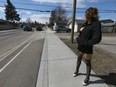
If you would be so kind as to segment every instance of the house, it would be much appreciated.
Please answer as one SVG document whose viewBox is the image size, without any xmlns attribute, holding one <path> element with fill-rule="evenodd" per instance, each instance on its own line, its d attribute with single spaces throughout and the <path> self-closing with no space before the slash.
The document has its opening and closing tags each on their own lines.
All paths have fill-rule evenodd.
<svg viewBox="0 0 116 87">
<path fill-rule="evenodd" d="M 7 21 L 2 19 L 0 19 L 0 30 L 3 30 L 12 29 L 12 25 Z"/>
<path fill-rule="evenodd" d="M 59 26 L 66 26 L 67 23 L 63 22 L 62 23 L 58 23 L 54 22 L 54 24 L 52 28 L 54 30 L 56 30 L 56 27 Z"/>
<path fill-rule="evenodd" d="M 100 20 L 102 27 L 102 32 L 107 32 L 111 33 L 115 31 L 115 24 L 116 24 L 113 20 L 109 19 L 104 19 L 106 20 Z"/>
<path fill-rule="evenodd" d="M 102 28 L 102 32 L 116 32 L 115 25 L 116 27 L 115 23 L 116 24 L 113 20 L 109 19 L 104 19 L 106 20 L 100 20 Z M 80 19 L 76 19 L 75 22 L 74 32 L 78 32 L 79 30 L 85 22 L 84 20 Z M 72 18 L 67 24 L 69 27 L 70 28 L 72 29 Z"/>
<path fill-rule="evenodd" d="M 100 20 L 101 23 L 113 23 L 114 21 L 110 19 L 106 19 L 104 20 Z"/>
<path fill-rule="evenodd" d="M 83 25 L 85 21 L 81 19 L 76 19 L 75 21 L 74 32 L 78 32 L 81 26 L 82 28 L 82 24 Z M 68 25 L 71 30 L 72 28 L 72 19 L 66 24 Z"/>
<path fill-rule="evenodd" d="M 55 30 L 55 29 L 57 25 L 58 24 L 54 23 L 53 30 Z"/>
</svg>

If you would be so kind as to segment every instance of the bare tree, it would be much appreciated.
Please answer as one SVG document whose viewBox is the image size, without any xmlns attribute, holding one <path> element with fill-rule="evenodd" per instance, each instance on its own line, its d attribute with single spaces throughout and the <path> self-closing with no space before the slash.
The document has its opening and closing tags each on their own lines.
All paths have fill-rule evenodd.
<svg viewBox="0 0 116 87">
<path fill-rule="evenodd" d="M 68 20 L 67 21 L 68 17 L 68 16 L 65 9 L 63 7 L 60 6 L 56 7 L 53 11 L 52 9 L 50 20 L 50 24 L 54 25 L 54 21 L 57 25 L 66 25 L 66 24 Z"/>
<path fill-rule="evenodd" d="M 28 24 L 32 23 L 31 18 L 27 18 L 26 21 L 26 23 L 30 23 Z"/>
</svg>

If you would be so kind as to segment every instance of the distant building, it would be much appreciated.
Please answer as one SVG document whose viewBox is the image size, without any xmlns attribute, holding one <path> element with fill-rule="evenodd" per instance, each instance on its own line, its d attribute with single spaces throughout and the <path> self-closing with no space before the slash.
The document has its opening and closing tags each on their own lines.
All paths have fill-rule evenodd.
<svg viewBox="0 0 116 87">
<path fill-rule="evenodd" d="M 12 29 L 12 23 L 11 25 L 8 21 L 1 19 L 0 20 L 0 30 L 3 30 Z"/>
<path fill-rule="evenodd" d="M 76 19 L 75 21 L 74 32 L 78 32 L 81 26 L 82 28 L 82 24 L 83 25 L 85 21 L 81 19 Z M 68 25 L 71 30 L 72 28 L 72 19 L 66 24 Z"/>
<path fill-rule="evenodd" d="M 102 32 L 111 32 L 109 33 L 114 32 L 115 28 L 115 22 L 113 20 L 109 19 L 104 19 L 106 20 L 100 20 L 100 21 L 102 25 Z"/>
<path fill-rule="evenodd" d="M 55 29 L 57 25 L 58 24 L 54 23 L 53 30 L 55 30 Z"/>
<path fill-rule="evenodd" d="M 116 30 L 115 27 L 116 29 L 116 24 L 113 20 L 109 19 L 105 19 L 107 20 L 100 20 L 102 28 L 102 32 L 116 32 Z M 85 21 L 81 19 L 76 19 L 75 21 L 74 32 L 78 32 L 80 28 L 81 28 Z M 69 27 L 70 28 L 72 29 L 72 18 L 67 24 Z"/>
</svg>

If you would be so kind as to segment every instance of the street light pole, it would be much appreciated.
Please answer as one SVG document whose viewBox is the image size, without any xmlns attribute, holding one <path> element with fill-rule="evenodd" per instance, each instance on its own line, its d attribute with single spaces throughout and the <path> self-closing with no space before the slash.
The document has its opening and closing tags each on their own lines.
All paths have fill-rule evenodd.
<svg viewBox="0 0 116 87">
<path fill-rule="evenodd" d="M 76 9 L 76 0 L 74 0 L 73 3 L 73 9 L 72 22 L 72 29 L 71 34 L 72 32 L 71 37 L 71 41 L 73 44 L 74 40 L 74 33 L 75 21 Z"/>
</svg>

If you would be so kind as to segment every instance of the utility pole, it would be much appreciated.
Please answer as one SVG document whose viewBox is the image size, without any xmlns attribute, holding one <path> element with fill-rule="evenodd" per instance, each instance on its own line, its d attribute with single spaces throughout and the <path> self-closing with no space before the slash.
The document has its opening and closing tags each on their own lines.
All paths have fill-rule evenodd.
<svg viewBox="0 0 116 87">
<path fill-rule="evenodd" d="M 116 21 L 115 19 L 114 31 L 115 34 L 116 32 Z"/>
<path fill-rule="evenodd" d="M 74 40 L 74 33 L 75 21 L 76 9 L 76 0 L 73 0 L 73 9 L 72 22 L 72 29 L 71 34 L 72 32 L 71 37 L 71 41 L 73 44 Z"/>
<path fill-rule="evenodd" d="M 115 21 L 114 19 L 114 24 L 112 33 L 116 33 L 116 17 L 114 17 Z M 114 16 L 116 13 L 116 11 L 114 11 Z"/>
</svg>

